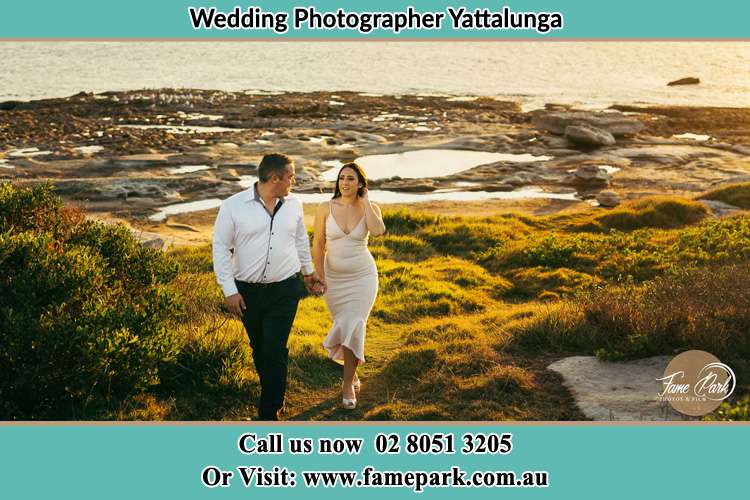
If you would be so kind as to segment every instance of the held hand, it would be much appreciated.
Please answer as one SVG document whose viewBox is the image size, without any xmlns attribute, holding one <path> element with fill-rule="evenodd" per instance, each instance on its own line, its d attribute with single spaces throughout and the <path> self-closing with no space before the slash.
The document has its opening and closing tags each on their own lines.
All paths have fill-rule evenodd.
<svg viewBox="0 0 750 500">
<path fill-rule="evenodd" d="M 326 291 L 325 287 L 322 283 L 318 282 L 316 282 L 313 286 L 311 292 L 312 293 L 317 296 L 323 295 Z"/>
<path fill-rule="evenodd" d="M 316 273 L 309 274 L 311 275 L 304 276 L 305 285 L 309 292 L 314 295 L 322 295 L 326 290 L 325 280 Z"/>
<path fill-rule="evenodd" d="M 365 188 L 362 188 L 362 193 L 360 196 L 360 198 L 363 202 L 368 203 L 369 203 L 369 195 L 368 190 L 365 186 Z"/>
<path fill-rule="evenodd" d="M 237 315 L 238 317 L 242 317 L 246 308 L 246 305 L 242 296 L 238 293 L 226 297 L 225 301 L 227 309 L 233 314 Z"/>
<path fill-rule="evenodd" d="M 313 288 L 315 284 L 315 275 L 316 274 L 312 273 L 308 275 L 303 275 L 303 279 L 306 289 L 307 287 L 308 292 L 313 293 Z"/>
<path fill-rule="evenodd" d="M 327 284 L 325 280 L 325 276 L 321 274 L 316 273 L 315 276 L 317 286 L 320 295 L 326 293 L 327 289 Z"/>
</svg>

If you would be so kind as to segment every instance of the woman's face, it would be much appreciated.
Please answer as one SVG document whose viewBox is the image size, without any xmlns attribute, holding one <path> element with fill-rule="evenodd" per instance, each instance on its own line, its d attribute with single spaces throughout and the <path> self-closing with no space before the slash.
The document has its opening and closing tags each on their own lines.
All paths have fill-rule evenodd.
<svg viewBox="0 0 750 500">
<path fill-rule="evenodd" d="M 356 172 L 351 168 L 348 167 L 341 170 L 338 180 L 339 184 L 339 188 L 343 196 L 356 196 L 360 184 Z"/>
</svg>

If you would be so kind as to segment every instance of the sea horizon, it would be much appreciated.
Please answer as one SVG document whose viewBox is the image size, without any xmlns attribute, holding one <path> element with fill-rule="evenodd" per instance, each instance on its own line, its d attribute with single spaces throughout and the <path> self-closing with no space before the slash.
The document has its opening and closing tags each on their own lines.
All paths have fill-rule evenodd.
<svg viewBox="0 0 750 500">
<path fill-rule="evenodd" d="M 386 94 L 443 94 L 457 96 L 485 96 L 520 102 L 526 110 L 554 103 L 601 109 L 614 104 L 639 104 L 750 107 L 750 42 L 461 42 L 321 42 L 309 43 L 271 42 L 38 42 L 0 42 L 0 56 L 8 68 L 0 75 L 0 101 L 66 97 L 77 93 L 167 88 L 183 88 L 228 91 L 257 90 L 283 92 L 347 91 Z M 699 77 L 701 84 L 669 87 L 668 82 L 686 77 Z"/>
</svg>

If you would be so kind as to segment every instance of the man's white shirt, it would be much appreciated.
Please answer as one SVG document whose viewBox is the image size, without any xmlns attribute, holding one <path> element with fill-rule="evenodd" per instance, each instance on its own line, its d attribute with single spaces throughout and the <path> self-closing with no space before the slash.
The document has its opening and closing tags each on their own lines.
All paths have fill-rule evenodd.
<svg viewBox="0 0 750 500">
<path fill-rule="evenodd" d="M 258 189 L 254 186 L 223 201 L 214 226 L 213 245 L 214 270 L 225 297 L 238 293 L 234 279 L 250 283 L 271 283 L 285 280 L 302 269 L 305 275 L 313 271 L 307 232 L 304 223 L 302 204 L 295 196 L 289 195 L 276 201 L 280 204 L 273 215 L 275 206 L 266 210 L 264 203 L 257 193 Z"/>
</svg>

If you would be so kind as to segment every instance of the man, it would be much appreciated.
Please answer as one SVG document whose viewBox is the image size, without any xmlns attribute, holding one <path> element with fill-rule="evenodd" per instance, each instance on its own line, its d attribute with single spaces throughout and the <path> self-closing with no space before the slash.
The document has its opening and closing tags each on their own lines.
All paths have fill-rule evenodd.
<svg viewBox="0 0 750 500">
<path fill-rule="evenodd" d="M 248 335 L 261 385 L 261 395 L 258 404 L 258 415 L 260 420 L 278 420 L 278 412 L 283 405 L 286 387 L 288 356 L 287 342 L 300 298 L 304 295 L 304 289 L 296 275 L 302 269 L 306 288 L 318 291 L 326 286 L 313 272 L 307 232 L 304 224 L 302 206 L 299 200 L 289 193 L 294 182 L 294 165 L 292 159 L 282 154 L 265 155 L 258 168 L 259 181 L 250 188 L 232 196 L 222 203 L 214 226 L 213 249 L 214 272 L 225 296 L 227 309 L 241 318 Z"/>
</svg>

